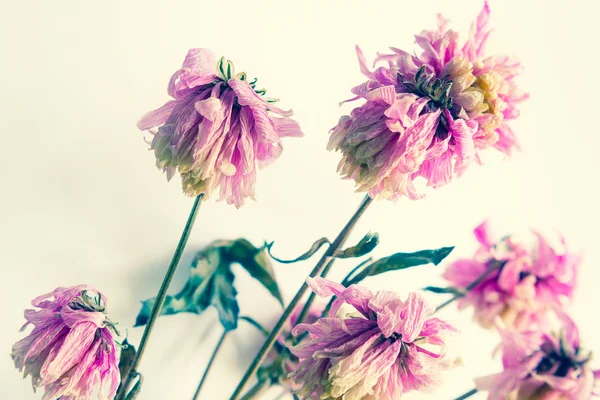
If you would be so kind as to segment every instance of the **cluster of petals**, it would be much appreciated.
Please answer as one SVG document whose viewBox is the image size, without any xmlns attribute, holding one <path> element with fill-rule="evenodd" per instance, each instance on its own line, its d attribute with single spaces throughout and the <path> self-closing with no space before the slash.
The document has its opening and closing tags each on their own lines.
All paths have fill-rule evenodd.
<svg viewBox="0 0 600 400">
<path fill-rule="evenodd" d="M 30 334 L 13 345 L 12 355 L 15 365 L 26 376 L 31 375 L 33 388 L 44 387 L 45 393 L 42 400 L 89 400 L 93 399 L 104 400 L 113 399 L 120 383 L 117 354 L 112 331 L 114 327 L 105 315 L 106 298 L 94 288 L 86 285 L 81 285 L 67 288 L 59 287 L 52 292 L 35 298 L 31 304 L 37 308 L 24 311 L 27 322 L 22 329 L 23 330 L 31 323 L 34 327 Z"/>
<path fill-rule="evenodd" d="M 336 296 L 329 317 L 320 318 L 314 324 L 298 324 L 292 332 L 297 336 L 307 331 L 308 336 L 290 350 L 300 361 L 295 371 L 290 374 L 291 379 L 302 386 L 295 392 L 301 399 L 348 400 L 371 399 L 399 399 L 402 394 L 413 390 L 430 391 L 440 380 L 440 373 L 453 365 L 455 361 L 444 355 L 445 337 L 456 332 L 452 326 L 436 318 L 429 318 L 435 309 L 426 303 L 418 293 L 410 293 L 407 300 L 403 302 L 394 292 L 380 291 L 374 294 L 366 288 L 354 285 L 347 288 L 340 284 L 321 278 L 308 279 L 308 283 L 313 291 L 321 297 Z M 341 317 L 336 316 L 343 303 L 352 306 L 358 314 Z"/>
<path fill-rule="evenodd" d="M 207 49 L 196 48 L 189 50 L 181 69 L 174 73 L 168 85 L 168 93 L 173 99 L 158 109 L 145 114 L 138 123 L 138 129 L 148 130 L 154 135 L 151 146 L 154 151 L 158 168 L 164 171 L 170 180 L 177 171 L 181 175 L 183 190 L 189 196 L 203 194 L 207 197 L 220 188 L 220 199 L 240 207 L 248 197 L 254 199 L 257 168 L 267 165 L 279 157 L 283 148 L 281 138 L 302 136 L 299 126 L 291 117 L 292 112 L 279 109 L 263 97 L 265 90 L 255 90 L 256 80 L 250 82 L 245 73 L 235 73 L 232 63 L 224 60 L 217 61 L 213 53 Z M 277 114 L 282 117 L 275 117 L 270 114 Z"/>
<path fill-rule="evenodd" d="M 358 191 L 368 192 L 371 197 L 395 199 L 405 196 L 417 200 L 423 196 L 413 183 L 419 177 L 425 178 L 428 186 L 436 188 L 446 184 L 459 175 L 474 161 L 480 162 L 479 150 L 493 147 L 508 155 L 519 145 L 509 123 L 519 115 L 518 104 L 528 96 L 518 89 L 515 81 L 520 69 L 519 62 L 504 56 L 486 56 L 484 49 L 490 31 L 488 24 L 490 11 L 487 2 L 478 17 L 467 40 L 461 46 L 457 32 L 448 29 L 448 21 L 439 15 L 437 31 L 424 31 L 415 38 L 422 51 L 419 55 L 412 55 L 400 49 L 392 48 L 393 54 L 377 56 L 376 64 L 381 61 L 385 64 L 374 71 L 369 70 L 362 52 L 357 48 L 361 70 L 369 80 L 351 90 L 356 95 L 352 100 L 363 99 L 365 103 L 343 116 L 331 131 L 328 149 L 342 151 L 342 157 L 338 169 L 342 176 L 355 181 Z"/>
<path fill-rule="evenodd" d="M 594 391 L 600 379 L 600 370 L 593 371 L 590 365 L 591 353 L 586 353 L 580 346 L 579 332 L 575 324 L 568 316 L 561 314 L 562 330 L 557 334 L 548 333 L 543 330 L 536 330 L 520 332 L 499 328 L 502 339 L 502 354 L 503 372 L 476 380 L 478 390 L 489 392 L 488 400 L 588 400 L 600 394 Z"/>
<path fill-rule="evenodd" d="M 549 317 L 569 303 L 574 292 L 580 257 L 568 252 L 563 238 L 560 248 L 554 248 L 540 233 L 535 233 L 537 246 L 529 246 L 508 236 L 500 239 L 493 238 L 488 222 L 484 222 L 473 231 L 481 246 L 472 258 L 459 259 L 448 266 L 443 275 L 455 288 L 464 289 L 479 281 L 458 303 L 460 308 L 474 306 L 474 319 L 484 327 L 493 327 L 497 317 L 501 318 L 506 326 L 521 330 L 547 325 Z"/>
</svg>

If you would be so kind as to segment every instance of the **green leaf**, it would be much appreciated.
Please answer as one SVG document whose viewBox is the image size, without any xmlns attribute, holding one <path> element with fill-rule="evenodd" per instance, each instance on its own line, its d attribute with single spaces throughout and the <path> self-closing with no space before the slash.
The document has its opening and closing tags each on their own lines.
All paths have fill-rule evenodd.
<svg viewBox="0 0 600 400">
<path fill-rule="evenodd" d="M 354 258 L 361 257 L 371 252 L 379 243 L 379 236 L 377 232 L 373 234 L 369 232 L 363 237 L 357 245 L 348 248 L 344 250 L 338 251 L 333 254 L 333 257 L 340 258 Z"/>
<path fill-rule="evenodd" d="M 220 320 L 225 330 L 232 330 L 237 328 L 237 325 L 239 313 L 239 306 L 236 298 L 237 292 L 233 285 L 234 279 L 234 275 L 229 268 L 220 268 L 216 274 L 215 273 L 212 280 L 213 288 L 212 305 L 217 309 Z"/>
<path fill-rule="evenodd" d="M 442 287 L 428 286 L 422 289 L 426 291 L 438 294 L 449 294 L 460 295 L 465 294 L 463 293 L 465 292 L 460 289 L 452 287 Z"/>
<path fill-rule="evenodd" d="M 431 263 L 437 266 L 455 247 L 444 247 L 439 249 L 418 251 L 413 253 L 397 253 L 388 257 L 382 258 L 368 265 L 360 272 L 348 281 L 348 285 L 357 283 L 370 276 L 378 275 L 390 271 L 405 269 L 412 267 Z"/>
<path fill-rule="evenodd" d="M 280 259 L 272 255 L 271 248 L 274 242 L 272 242 L 266 246 L 269 252 L 269 256 L 279 263 L 288 264 L 306 260 L 313 256 L 322 246 L 326 244 L 330 244 L 330 241 L 325 237 L 323 237 L 314 242 L 310 249 L 301 255 L 294 259 L 286 260 Z"/>
<path fill-rule="evenodd" d="M 240 264 L 252 277 L 260 282 L 283 307 L 283 300 L 275 276 L 272 264 L 267 253 L 267 245 L 260 248 L 256 248 L 248 241 L 244 239 L 238 239 L 232 243 L 228 251 L 228 255 L 231 260 Z"/>
<path fill-rule="evenodd" d="M 234 275 L 230 267 L 235 263 L 239 264 L 244 268 L 256 279 L 283 305 L 283 301 L 274 274 L 272 266 L 264 248 L 257 248 L 245 239 L 240 239 L 233 241 L 216 241 L 198 253 L 192 263 L 189 277 L 181 291 L 173 296 L 167 296 L 160 315 L 170 315 L 185 312 L 200 314 L 211 305 L 217 309 L 221 323 L 226 330 L 232 330 L 237 328 L 239 313 L 239 306 L 236 298 L 237 292 L 234 286 Z M 135 327 L 146 324 L 156 299 L 153 298 L 142 302 L 142 307 L 136 319 Z"/>
</svg>

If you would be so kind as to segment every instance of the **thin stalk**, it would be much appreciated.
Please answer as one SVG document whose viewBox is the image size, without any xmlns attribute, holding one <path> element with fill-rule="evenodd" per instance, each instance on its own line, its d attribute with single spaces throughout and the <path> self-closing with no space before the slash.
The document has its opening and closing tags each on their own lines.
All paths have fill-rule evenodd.
<svg viewBox="0 0 600 400">
<path fill-rule="evenodd" d="M 136 369 L 139 365 L 147 345 L 150 335 L 164 304 L 168 289 L 176 271 L 190 234 L 201 202 L 204 195 L 200 194 L 195 199 L 187 221 L 169 267 L 161 285 L 147 322 L 138 348 L 132 363 L 130 372 L 122 382 L 115 400 L 123 400 L 126 396 L 128 387 L 131 385 L 132 381 L 137 375 Z"/>
<path fill-rule="evenodd" d="M 215 348 L 214 349 L 212 354 L 206 367 L 203 375 L 194 395 L 193 399 L 195 400 L 199 399 L 199 396 L 203 385 L 207 377 L 213 363 L 221 347 L 228 332 L 227 330 L 224 330 Z"/>
<path fill-rule="evenodd" d="M 255 386 L 250 389 L 242 398 L 241 400 L 250 400 L 263 393 L 267 390 L 269 389 L 269 382 L 266 380 L 261 380 L 257 382 Z"/>
<path fill-rule="evenodd" d="M 316 294 L 313 292 L 311 292 L 301 311 L 296 320 L 296 324 L 302 323 L 308 314 L 310 310 L 310 308 L 316 297 Z M 327 264 L 321 273 L 319 277 L 326 277 L 331 269 L 335 261 L 335 258 L 332 258 Z"/>
<path fill-rule="evenodd" d="M 463 400 L 468 398 L 476 394 L 479 391 L 475 388 L 471 390 L 456 398 L 455 400 Z"/>
<path fill-rule="evenodd" d="M 465 296 L 469 292 L 481 283 L 493 272 L 498 270 L 504 266 L 505 262 L 494 262 L 486 271 L 464 289 L 464 291 L 453 296 L 448 300 L 444 302 L 437 307 L 435 312 L 436 312 L 447 306 L 456 300 Z"/>
<path fill-rule="evenodd" d="M 138 396 L 144 381 L 143 376 L 142 374 L 138 373 L 138 380 L 133 387 L 131 391 L 127 394 L 126 399 L 127 400 L 133 400 L 137 399 Z"/>
<path fill-rule="evenodd" d="M 250 365 L 245 374 L 229 400 L 238 400 L 248 382 L 258 369 L 264 360 L 267 354 L 274 344 L 281 333 L 287 320 L 297 306 L 308 289 L 308 285 L 305 281 L 302 285 L 277 322 L 268 337 Z M 327 263 L 336 250 L 344 244 L 357 222 L 371 203 L 372 199 L 367 195 L 357 210 L 350 219 L 316 265 L 309 275 L 309 277 L 314 278 L 320 276 Z"/>
</svg>

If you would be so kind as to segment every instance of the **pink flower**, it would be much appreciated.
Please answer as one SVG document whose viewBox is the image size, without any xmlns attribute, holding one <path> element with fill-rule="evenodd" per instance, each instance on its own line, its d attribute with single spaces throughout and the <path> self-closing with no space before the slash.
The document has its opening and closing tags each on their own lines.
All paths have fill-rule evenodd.
<svg viewBox="0 0 600 400">
<path fill-rule="evenodd" d="M 481 246 L 472 259 L 460 259 L 449 265 L 443 275 L 454 287 L 464 289 L 487 273 L 485 278 L 458 301 L 459 309 L 471 305 L 475 308 L 474 319 L 484 327 L 492 327 L 497 316 L 502 318 L 507 326 L 521 330 L 537 325 L 544 325 L 552 311 L 564 307 L 571 299 L 574 291 L 578 266 L 581 258 L 568 252 L 563 238 L 562 249 L 554 249 L 542 235 L 536 233 L 537 247 L 531 248 L 508 236 L 496 241 L 490 234 L 486 221 L 475 229 L 475 235 Z"/>
<path fill-rule="evenodd" d="M 354 180 L 358 191 L 368 192 L 371 197 L 397 199 L 404 196 L 414 200 L 423 197 L 414 186 L 415 178 L 422 177 L 427 181 L 427 185 L 436 188 L 444 185 L 460 174 L 474 161 L 479 161 L 479 150 L 493 147 L 509 155 L 518 145 L 514 134 L 508 123 L 520 115 L 516 105 L 528 97 L 517 89 L 515 79 L 519 70 L 519 63 L 507 57 L 485 56 L 484 47 L 490 31 L 488 27 L 489 7 L 486 3 L 464 44 L 459 44 L 458 33 L 448 29 L 446 20 L 439 15 L 437 31 L 424 31 L 416 37 L 416 43 L 423 49 L 419 57 L 392 47 L 393 54 L 378 56 L 376 62 L 383 61 L 388 63 L 371 72 L 361 51 L 357 48 L 361 71 L 370 79 L 352 90 L 355 96 L 352 100 L 365 99 L 365 103 L 340 119 L 337 126 L 332 129 L 328 149 L 342 151 L 342 157 L 338 169 L 342 176 Z"/>
<path fill-rule="evenodd" d="M 502 360 L 504 371 L 498 374 L 477 379 L 476 383 L 479 390 L 489 392 L 488 399 L 493 400 L 513 399 L 518 400 L 586 400 L 592 398 L 594 387 L 600 377 L 600 371 L 593 371 L 589 365 L 591 353 L 586 353 L 580 348 L 579 333 L 576 326 L 568 316 L 561 314 L 562 330 L 559 336 L 541 331 L 517 332 L 501 329 L 503 356 Z"/>
<path fill-rule="evenodd" d="M 308 331 L 308 337 L 290 350 L 301 360 L 298 367 L 289 377 L 302 386 L 296 393 L 303 399 L 344 400 L 373 399 L 398 399 L 401 394 L 412 390 L 427 391 L 437 384 L 439 372 L 451 366 L 453 362 L 446 359 L 444 353 L 445 335 L 456 332 L 452 326 L 436 318 L 429 318 L 435 309 L 426 304 L 420 295 L 412 292 L 404 303 L 394 292 L 381 291 L 374 295 L 366 288 L 354 285 L 347 288 L 340 284 L 321 278 L 309 279 L 308 284 L 321 297 L 336 295 L 329 317 L 319 319 L 315 324 L 298 324 L 293 331 L 294 336 Z M 349 315 L 343 318 L 335 316 L 343 302 L 357 309 L 358 315 Z"/>
<path fill-rule="evenodd" d="M 105 314 L 106 298 L 94 288 L 85 285 L 66 288 L 59 287 L 52 292 L 38 297 L 32 301 L 32 305 L 39 309 L 29 309 L 25 311 L 25 317 L 28 322 L 23 326 L 22 331 L 31 323 L 35 327 L 28 336 L 13 344 L 12 355 L 16 368 L 24 372 L 25 377 L 31 374 L 33 388 L 44 387 L 45 393 L 42 400 L 86 400 L 95 399 L 110 400 L 115 396 L 120 380 L 114 337 L 111 331 L 114 327 Z"/>
<path fill-rule="evenodd" d="M 257 166 L 265 166 L 278 158 L 283 149 L 281 138 L 289 136 L 298 137 L 302 136 L 299 125 L 289 117 L 293 113 L 274 107 L 271 100 L 262 98 L 266 91 L 255 89 L 256 80 L 248 81 L 245 73 L 235 74 L 232 63 L 223 59 L 217 62 L 213 53 L 206 49 L 190 49 L 181 69 L 175 72 L 169 83 L 168 92 L 173 99 L 158 109 L 145 114 L 138 123 L 138 129 L 149 130 L 154 136 L 151 146 L 155 153 L 158 168 L 166 172 L 170 180 L 178 170 L 182 178 L 183 190 L 188 196 L 204 195 L 209 196 L 220 186 L 220 199 L 240 207 L 247 196 L 254 199 Z M 280 114 L 282 118 L 274 117 L 269 113 Z"/>
</svg>

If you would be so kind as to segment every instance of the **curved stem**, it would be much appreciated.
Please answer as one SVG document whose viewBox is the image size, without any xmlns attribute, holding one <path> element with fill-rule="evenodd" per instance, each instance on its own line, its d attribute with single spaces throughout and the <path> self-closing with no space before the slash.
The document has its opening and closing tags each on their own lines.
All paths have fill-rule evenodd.
<svg viewBox="0 0 600 400">
<path fill-rule="evenodd" d="M 447 306 L 456 300 L 464 297 L 467 293 L 473 289 L 481 283 L 493 272 L 498 270 L 504 266 L 505 262 L 499 262 L 495 261 L 497 262 L 492 263 L 486 271 L 464 289 L 464 292 L 457 294 L 453 296 L 448 300 L 444 302 L 437 307 L 435 311 L 436 312 Z"/>
<path fill-rule="evenodd" d="M 369 258 L 363 261 L 351 270 L 347 275 L 342 281 L 342 285 L 347 286 L 349 282 L 351 282 L 356 272 L 365 265 L 370 263 L 374 260 L 370 256 Z"/>
<path fill-rule="evenodd" d="M 457 400 L 463 400 L 468 398 L 476 394 L 479 391 L 475 388 L 471 390 L 456 398 L 454 399 Z"/>
<path fill-rule="evenodd" d="M 131 369 L 127 377 L 122 377 L 122 382 L 115 400 L 123 400 L 126 396 L 128 387 L 131 385 L 132 381 L 137 375 L 136 370 L 140 362 L 147 345 L 150 335 L 164 304 L 168 288 L 174 276 L 191 232 L 201 201 L 204 195 L 200 194 L 195 200 L 171 262 L 162 283 L 154 303 L 148 320 L 145 327 L 138 349 L 132 362 Z"/>
<path fill-rule="evenodd" d="M 228 332 L 227 330 L 224 330 L 216 346 L 213 351 L 200 382 L 197 388 L 193 398 L 195 400 L 199 399 L 199 396 L 203 385 L 207 377 L 211 367 L 215 359 L 217 354 L 221 347 L 226 336 Z"/>
<path fill-rule="evenodd" d="M 256 372 L 264 360 L 267 354 L 274 344 L 281 333 L 286 322 L 303 297 L 309 287 L 305 280 L 300 288 L 281 316 L 247 370 L 231 397 L 230 400 L 237 400 L 240 396 L 249 380 Z M 364 199 L 359 207 L 324 254 L 312 271 L 309 276 L 312 278 L 320 276 L 327 263 L 336 250 L 340 248 L 347 239 L 352 230 L 369 205 L 373 200 L 367 195 Z"/>
</svg>

